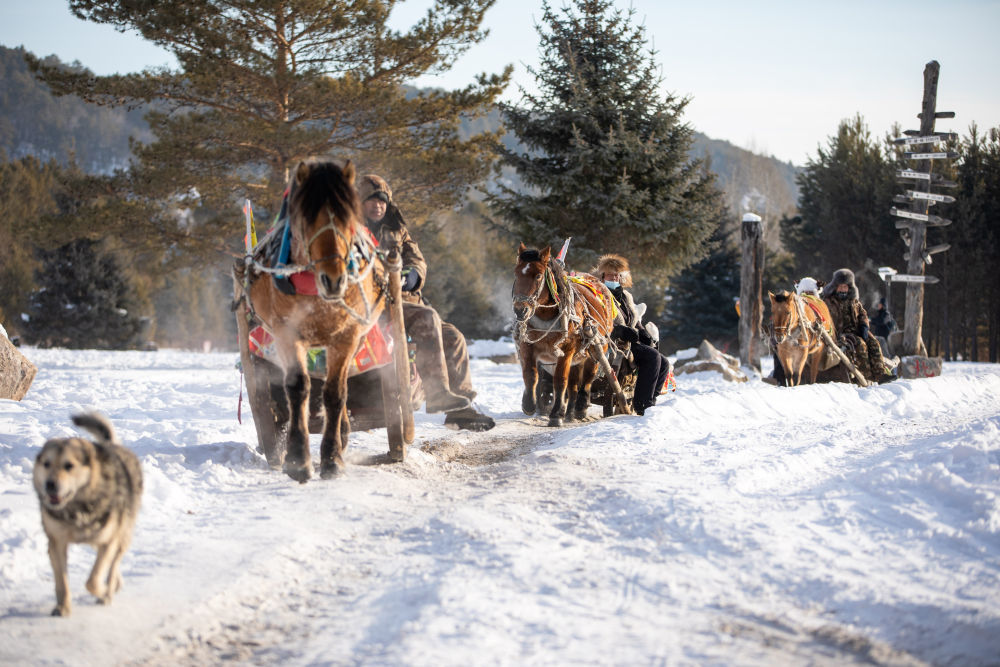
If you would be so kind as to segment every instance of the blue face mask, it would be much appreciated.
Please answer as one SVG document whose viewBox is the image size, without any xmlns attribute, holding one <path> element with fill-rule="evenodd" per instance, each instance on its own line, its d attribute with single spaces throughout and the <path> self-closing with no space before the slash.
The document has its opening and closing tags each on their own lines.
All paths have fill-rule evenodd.
<svg viewBox="0 0 1000 667">
<path fill-rule="evenodd" d="M 616 281 L 604 281 L 605 285 L 610 289 L 614 290 L 620 287 L 620 282 Z"/>
</svg>

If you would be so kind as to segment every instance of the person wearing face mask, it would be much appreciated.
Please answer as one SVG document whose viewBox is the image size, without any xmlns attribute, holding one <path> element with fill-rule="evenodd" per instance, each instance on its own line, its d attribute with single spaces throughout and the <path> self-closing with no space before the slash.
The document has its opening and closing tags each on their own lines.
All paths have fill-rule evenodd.
<svg viewBox="0 0 1000 667">
<path fill-rule="evenodd" d="M 861 373 L 871 382 L 886 382 L 896 378 L 887 371 L 879 343 L 870 329 L 869 317 L 859 297 L 854 274 L 851 270 L 845 268 L 835 271 L 831 280 L 822 290 L 822 298 L 829 308 L 838 337 L 838 343 Z"/>
<path fill-rule="evenodd" d="M 646 409 L 654 405 L 671 369 L 670 361 L 655 348 L 658 343 L 658 331 L 653 323 L 642 324 L 642 315 L 645 311 L 645 304 L 637 305 L 632 296 L 625 288 L 633 286 L 628 261 L 620 255 L 609 254 L 601 257 L 596 268 L 591 273 L 599 277 L 609 289 L 616 301 L 617 313 L 611 338 L 629 343 L 637 374 L 635 393 L 633 399 L 633 408 L 637 415 L 643 415 Z"/>
</svg>

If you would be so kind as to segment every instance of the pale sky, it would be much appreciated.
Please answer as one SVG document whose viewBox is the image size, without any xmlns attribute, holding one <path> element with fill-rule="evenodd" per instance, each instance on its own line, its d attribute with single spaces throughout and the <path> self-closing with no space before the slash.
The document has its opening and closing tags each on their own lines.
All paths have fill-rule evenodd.
<svg viewBox="0 0 1000 667">
<path fill-rule="evenodd" d="M 957 112 L 954 120 L 939 120 L 936 130 L 966 133 L 973 120 L 983 129 L 1000 124 L 1000 0 L 849 0 L 845 1 L 781 0 L 754 3 L 746 0 L 616 0 L 616 6 L 635 9 L 635 20 L 644 24 L 662 70 L 664 90 L 693 98 L 682 118 L 707 136 L 801 165 L 814 156 L 842 120 L 861 112 L 873 134 L 880 138 L 897 121 L 906 129 L 918 128 L 925 63 L 936 59 L 941 65 L 937 110 Z M 9 47 L 21 46 L 41 56 L 54 54 L 68 63 L 76 60 L 100 75 L 174 63 L 172 56 L 137 37 L 74 18 L 65 0 L 0 0 L 0 44 Z M 517 85 L 533 86 L 525 68 L 538 63 L 538 41 L 533 22 L 541 19 L 541 0 L 499 0 L 485 18 L 491 36 L 468 51 L 449 73 L 416 81 L 416 85 L 455 88 L 469 84 L 476 72 L 498 72 L 507 63 L 515 65 L 515 81 L 506 98 L 518 100 Z M 398 4 L 394 18 L 400 27 L 426 10 L 431 0 L 409 0 Z"/>
</svg>

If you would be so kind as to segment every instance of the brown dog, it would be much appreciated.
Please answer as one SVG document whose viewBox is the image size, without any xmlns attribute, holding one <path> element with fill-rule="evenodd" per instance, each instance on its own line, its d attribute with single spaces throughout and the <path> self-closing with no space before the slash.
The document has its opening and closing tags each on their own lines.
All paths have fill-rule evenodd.
<svg viewBox="0 0 1000 667">
<path fill-rule="evenodd" d="M 49 555 L 54 573 L 57 603 L 51 615 L 68 616 L 71 611 L 67 564 L 68 543 L 85 543 L 96 547 L 97 557 L 86 586 L 101 604 L 109 604 L 114 593 L 121 588 L 120 562 L 130 543 L 143 489 L 141 465 L 134 453 L 117 443 L 114 431 L 109 421 L 98 413 L 74 415 L 75 424 L 91 432 L 98 441 L 93 442 L 80 438 L 60 438 L 47 441 L 36 459 L 33 475 L 34 485 L 41 507 L 42 524 L 49 540 Z"/>
</svg>

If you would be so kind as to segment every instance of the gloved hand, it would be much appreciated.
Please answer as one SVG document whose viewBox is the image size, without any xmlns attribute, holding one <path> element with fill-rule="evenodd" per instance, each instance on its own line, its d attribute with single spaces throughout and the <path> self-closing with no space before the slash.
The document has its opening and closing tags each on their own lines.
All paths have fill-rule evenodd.
<svg viewBox="0 0 1000 667">
<path fill-rule="evenodd" d="M 416 269 L 412 267 L 403 267 L 401 274 L 401 291 L 406 292 L 412 292 L 418 288 L 420 281 L 420 276 Z"/>
<path fill-rule="evenodd" d="M 868 325 L 861 325 L 859 333 L 859 338 L 862 340 L 866 340 L 870 329 Z"/>
<path fill-rule="evenodd" d="M 637 330 L 638 340 L 641 343 L 648 346 L 652 346 L 653 341 L 652 338 L 646 330 L 642 328 Z"/>
<path fill-rule="evenodd" d="M 631 343 L 637 343 L 639 340 L 639 335 L 636 330 L 624 325 L 618 324 L 613 327 L 611 334 L 612 337 Z"/>
</svg>

